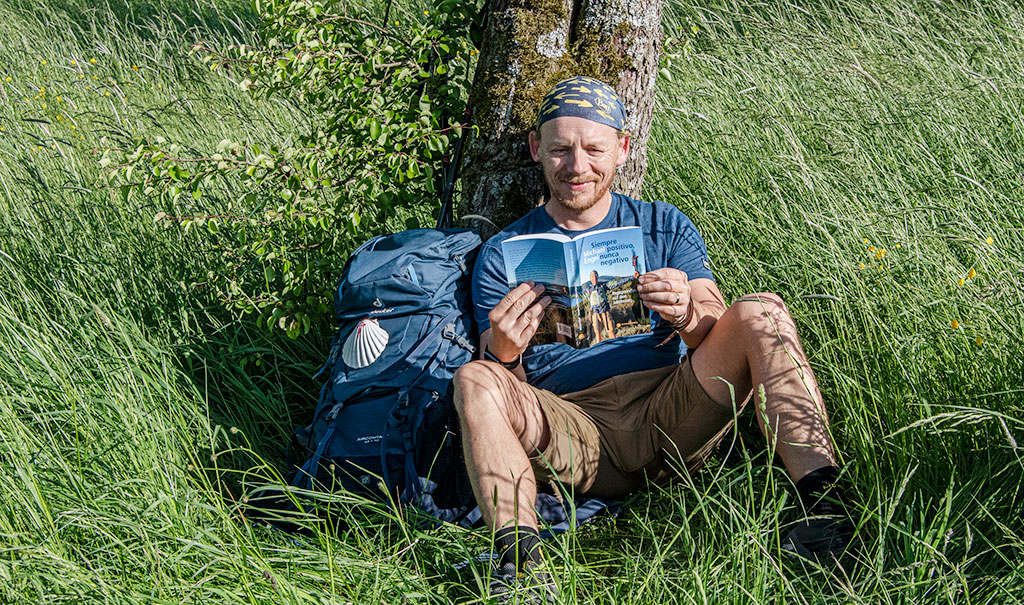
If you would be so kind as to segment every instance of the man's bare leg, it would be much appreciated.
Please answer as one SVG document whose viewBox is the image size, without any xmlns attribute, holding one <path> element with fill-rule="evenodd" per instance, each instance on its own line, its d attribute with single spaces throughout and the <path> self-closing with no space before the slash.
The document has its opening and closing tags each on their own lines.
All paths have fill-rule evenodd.
<svg viewBox="0 0 1024 605">
<path fill-rule="evenodd" d="M 529 458 L 543 450 L 549 439 L 548 425 L 535 395 L 528 386 L 509 372 L 490 362 L 474 361 L 459 369 L 455 377 L 455 403 L 460 419 L 464 453 L 470 480 L 485 522 L 493 531 L 505 527 L 524 526 L 537 529 L 536 513 L 534 509 L 537 494 L 536 481 Z"/>
<path fill-rule="evenodd" d="M 753 393 L 753 405 L 760 425 L 771 447 L 777 452 L 795 483 L 813 470 L 835 465 L 834 450 L 828 428 L 828 418 L 821 394 L 798 337 L 795 325 L 783 301 L 775 294 L 759 293 L 738 298 L 718 320 L 693 355 L 691 364 L 698 381 L 712 399 L 724 405 L 731 405 L 732 399 L 728 382 L 734 387 L 737 404 Z M 765 400 L 763 411 L 758 391 L 763 384 Z"/>
</svg>

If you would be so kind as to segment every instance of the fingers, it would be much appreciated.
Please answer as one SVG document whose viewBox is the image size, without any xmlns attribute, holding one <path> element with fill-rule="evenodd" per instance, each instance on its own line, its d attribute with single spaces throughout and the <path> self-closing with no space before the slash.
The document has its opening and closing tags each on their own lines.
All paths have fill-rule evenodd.
<svg viewBox="0 0 1024 605">
<path fill-rule="evenodd" d="M 535 334 L 543 318 L 546 308 L 551 302 L 551 297 L 545 296 L 539 299 L 538 303 L 529 307 L 516 321 L 512 326 L 511 333 L 517 337 L 517 344 L 524 349 Z"/>
<path fill-rule="evenodd" d="M 643 304 L 649 309 L 670 320 L 675 317 L 684 315 L 690 303 L 690 288 L 686 274 L 674 268 L 662 268 L 640 275 L 638 289 Z"/>
<path fill-rule="evenodd" d="M 494 308 L 490 313 L 492 322 L 494 321 L 495 315 L 500 318 L 510 311 L 514 307 L 518 307 L 520 314 L 544 291 L 543 285 L 537 285 L 532 281 L 528 281 L 519 285 L 508 293 Z"/>
<path fill-rule="evenodd" d="M 501 300 L 489 314 L 490 323 L 493 331 L 491 351 L 501 358 L 510 358 L 522 352 L 526 347 L 538 328 L 546 308 L 551 302 L 551 297 L 542 296 L 545 286 L 526 281 L 512 290 Z"/>
</svg>

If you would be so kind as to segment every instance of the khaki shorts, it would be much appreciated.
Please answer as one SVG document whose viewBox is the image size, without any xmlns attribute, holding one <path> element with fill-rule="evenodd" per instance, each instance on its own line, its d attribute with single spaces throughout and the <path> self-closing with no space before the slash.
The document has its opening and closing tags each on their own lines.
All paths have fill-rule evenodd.
<svg viewBox="0 0 1024 605">
<path fill-rule="evenodd" d="M 556 480 L 578 492 L 596 496 L 615 497 L 634 491 L 650 481 L 665 482 L 683 465 L 691 472 L 700 468 L 732 426 L 735 417 L 742 407 L 742 401 L 737 410 L 714 402 L 699 384 L 687 358 L 682 364 L 613 377 L 581 391 L 560 396 L 532 386 L 549 425 L 550 439 L 544 451 L 531 459 L 539 484 Z"/>
</svg>

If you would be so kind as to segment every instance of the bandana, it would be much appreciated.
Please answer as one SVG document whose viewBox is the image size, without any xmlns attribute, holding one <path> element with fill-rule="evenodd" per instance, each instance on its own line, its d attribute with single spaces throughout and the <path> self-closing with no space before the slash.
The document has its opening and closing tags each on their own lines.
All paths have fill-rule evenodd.
<svg viewBox="0 0 1024 605">
<path fill-rule="evenodd" d="M 620 131 L 625 130 L 625 111 L 623 105 L 614 90 L 601 81 L 585 76 L 577 76 L 559 82 L 547 93 L 542 101 L 537 120 L 537 128 L 547 121 L 559 117 L 568 116 L 579 117 L 610 126 Z"/>
</svg>

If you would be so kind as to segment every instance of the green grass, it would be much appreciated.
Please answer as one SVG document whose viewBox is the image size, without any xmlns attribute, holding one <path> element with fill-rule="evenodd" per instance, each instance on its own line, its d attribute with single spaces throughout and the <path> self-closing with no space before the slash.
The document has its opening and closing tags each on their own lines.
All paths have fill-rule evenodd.
<svg viewBox="0 0 1024 605">
<path fill-rule="evenodd" d="M 852 577 L 828 581 L 781 556 L 778 540 L 793 512 L 792 489 L 782 470 L 769 465 L 751 418 L 712 467 L 671 487 L 631 498 L 621 518 L 588 526 L 548 544 L 567 603 L 1010 603 L 1024 601 L 1024 464 L 1016 444 L 1024 434 L 1024 245 L 1023 188 L 1024 8 L 1006 1 L 974 4 L 836 2 L 764 3 L 737 1 L 668 6 L 665 27 L 678 38 L 669 80 L 661 79 L 645 196 L 678 203 L 705 234 L 726 297 L 767 290 L 782 293 L 796 318 L 827 400 L 850 484 L 862 562 Z M 451 566 L 487 548 L 487 536 L 451 527 L 421 531 L 378 508 L 336 499 L 340 528 L 310 521 L 310 535 L 298 540 L 248 524 L 233 509 L 248 488 L 275 479 L 290 428 L 308 420 L 316 386 L 308 378 L 326 351 L 326 334 L 290 341 L 224 317 L 207 292 L 183 287 L 218 269 L 219 258 L 198 233 L 186 234 L 153 221 L 155 213 L 176 211 L 141 198 L 128 201 L 101 188 L 95 148 L 145 132 L 208 151 L 222 138 L 261 142 L 286 139 L 303 129 L 303 110 L 280 102 L 252 102 L 230 80 L 188 56 L 193 41 L 252 42 L 257 24 L 247 3 L 208 0 L 93 3 L 0 0 L 0 313 L 0 602 L 473 602 L 482 565 L 455 572 Z"/>
</svg>

